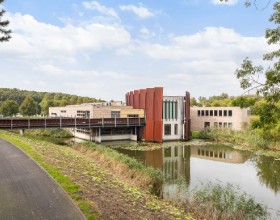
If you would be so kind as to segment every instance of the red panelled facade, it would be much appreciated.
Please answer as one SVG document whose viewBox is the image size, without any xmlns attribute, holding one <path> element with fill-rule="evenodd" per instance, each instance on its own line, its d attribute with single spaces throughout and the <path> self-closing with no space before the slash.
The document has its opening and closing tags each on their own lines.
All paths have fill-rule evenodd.
<svg viewBox="0 0 280 220">
<path fill-rule="evenodd" d="M 161 87 L 157 87 L 155 88 L 150 88 L 138 90 L 136 90 L 132 92 L 127 93 L 128 97 L 127 99 L 128 101 L 128 105 L 133 106 L 133 108 L 140 108 L 145 110 L 146 120 L 146 125 L 143 132 L 143 139 L 149 141 L 162 142 L 162 131 L 163 127 L 162 118 L 162 110 L 163 92 L 163 88 Z"/>
<path fill-rule="evenodd" d="M 163 138 L 163 121 L 162 117 L 163 99 L 163 87 L 154 87 L 156 88 L 151 88 L 136 90 L 130 92 L 126 94 L 127 105 L 132 106 L 137 109 L 144 109 L 146 118 L 146 125 L 142 132 L 142 138 L 148 141 L 162 142 Z M 185 134 L 184 139 L 189 141 L 190 137 L 190 93 L 186 91 L 185 102 Z"/>
</svg>

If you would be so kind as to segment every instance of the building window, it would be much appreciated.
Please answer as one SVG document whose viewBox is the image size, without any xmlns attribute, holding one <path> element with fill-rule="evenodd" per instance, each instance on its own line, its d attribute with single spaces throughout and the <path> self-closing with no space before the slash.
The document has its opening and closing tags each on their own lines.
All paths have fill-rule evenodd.
<svg viewBox="0 0 280 220">
<path fill-rule="evenodd" d="M 232 114 L 232 110 L 229 110 L 228 112 L 228 116 L 230 116 L 231 118 Z"/>
<path fill-rule="evenodd" d="M 233 124 L 232 123 L 228 123 L 228 127 L 231 128 L 233 127 Z"/>
<path fill-rule="evenodd" d="M 201 116 L 204 116 L 204 110 L 201 111 Z"/>
<path fill-rule="evenodd" d="M 200 110 L 198 110 L 197 114 L 198 112 L 198 116 L 200 116 Z"/>
<path fill-rule="evenodd" d="M 77 113 L 77 117 L 89 118 L 90 116 L 90 111 L 86 111 L 78 110 Z"/>
<path fill-rule="evenodd" d="M 217 128 L 218 126 L 218 122 L 214 122 L 214 127 Z"/>
<path fill-rule="evenodd" d="M 167 157 L 171 157 L 171 149 L 169 146 L 168 148 L 164 148 L 164 157 L 166 158 Z"/>
<path fill-rule="evenodd" d="M 224 122 L 224 128 L 227 128 L 227 124 L 228 123 Z"/>
<path fill-rule="evenodd" d="M 178 119 L 178 102 L 176 100 L 175 105 L 175 119 Z"/>
<path fill-rule="evenodd" d="M 120 111 L 111 111 L 111 118 L 120 118 Z"/>
<path fill-rule="evenodd" d="M 209 128 L 210 126 L 210 122 L 204 122 L 204 128 Z"/>
<path fill-rule="evenodd" d="M 227 110 L 224 110 L 224 116 L 227 116 Z"/>
<path fill-rule="evenodd" d="M 164 134 L 167 135 L 171 135 L 171 124 L 165 124 L 164 127 Z"/>
<path fill-rule="evenodd" d="M 222 116 L 222 110 L 219 110 L 219 116 Z"/>
<path fill-rule="evenodd" d="M 177 135 L 178 133 L 178 124 L 174 124 L 174 135 Z"/>
<path fill-rule="evenodd" d="M 166 103 L 164 100 L 163 105 L 163 110 L 162 115 L 163 119 L 166 119 Z"/>
<path fill-rule="evenodd" d="M 66 110 L 61 110 L 61 113 L 66 113 Z"/>
<path fill-rule="evenodd" d="M 206 116 L 209 116 L 209 111 L 207 109 L 205 113 L 206 113 Z"/>
<path fill-rule="evenodd" d="M 218 116 L 218 111 L 216 110 L 214 110 L 214 116 Z"/>
<path fill-rule="evenodd" d="M 213 110 L 210 110 L 210 116 L 213 116 Z"/>
<path fill-rule="evenodd" d="M 222 128 L 222 122 L 219 122 L 219 128 Z"/>
<path fill-rule="evenodd" d="M 137 114 L 128 114 L 127 117 L 130 118 L 139 118 L 139 115 Z"/>
</svg>

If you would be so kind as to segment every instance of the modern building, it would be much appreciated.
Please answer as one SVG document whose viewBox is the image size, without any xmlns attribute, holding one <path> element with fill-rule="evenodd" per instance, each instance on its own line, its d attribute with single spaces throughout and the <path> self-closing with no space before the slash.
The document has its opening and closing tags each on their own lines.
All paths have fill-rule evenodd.
<svg viewBox="0 0 280 220">
<path fill-rule="evenodd" d="M 186 92 L 185 96 L 163 96 L 163 87 L 156 87 L 154 88 L 150 88 L 131 91 L 126 94 L 126 102 L 128 106 L 132 106 L 136 109 L 144 109 L 146 117 L 146 125 L 143 130 L 142 139 L 149 141 L 153 141 L 158 142 L 176 140 L 190 140 L 190 96 L 189 92 Z"/>
<path fill-rule="evenodd" d="M 89 121 L 96 119 L 100 119 L 100 125 L 91 127 L 90 125 L 87 127 L 81 125 L 74 128 L 70 129 L 74 136 L 83 139 L 97 142 L 117 140 L 137 140 L 139 136 L 138 134 L 141 127 L 140 124 L 140 119 L 144 119 L 145 113 L 143 109 L 135 109 L 131 106 L 127 106 L 121 102 L 105 102 L 101 103 L 86 103 L 79 105 L 70 105 L 63 107 L 49 107 L 49 113 L 50 117 L 60 117 L 82 119 L 89 119 Z M 108 126 L 103 122 L 107 122 L 112 121 L 112 126 Z M 121 125 L 116 125 L 117 119 L 121 119 Z M 128 123 L 134 120 L 134 124 L 130 124 Z"/>
<path fill-rule="evenodd" d="M 191 107 L 190 110 L 191 126 L 191 130 L 194 131 L 200 131 L 206 128 L 229 128 L 235 130 L 241 130 L 245 125 L 249 123 L 250 110 L 249 108 L 231 107 Z"/>
</svg>

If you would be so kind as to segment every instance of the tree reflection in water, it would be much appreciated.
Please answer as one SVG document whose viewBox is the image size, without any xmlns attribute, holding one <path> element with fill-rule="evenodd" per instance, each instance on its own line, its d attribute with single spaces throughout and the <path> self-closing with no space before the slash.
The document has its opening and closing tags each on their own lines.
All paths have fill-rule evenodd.
<svg viewBox="0 0 280 220">
<path fill-rule="evenodd" d="M 273 159 L 275 158 L 264 156 L 258 156 L 254 158 L 254 160 L 256 164 L 257 174 L 260 180 L 260 182 L 264 184 L 268 187 L 274 190 L 275 194 L 276 193 L 280 191 L 280 161 L 278 160 Z"/>
</svg>

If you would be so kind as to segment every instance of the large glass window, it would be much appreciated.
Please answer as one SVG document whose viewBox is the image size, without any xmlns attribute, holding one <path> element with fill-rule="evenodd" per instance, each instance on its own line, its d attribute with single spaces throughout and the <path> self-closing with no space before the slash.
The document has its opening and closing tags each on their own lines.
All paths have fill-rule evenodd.
<svg viewBox="0 0 280 220">
<path fill-rule="evenodd" d="M 164 134 L 167 135 L 171 135 L 171 124 L 165 124 L 164 127 Z"/>
<path fill-rule="evenodd" d="M 206 116 L 209 116 L 209 112 L 210 111 L 206 110 Z"/>
<path fill-rule="evenodd" d="M 200 116 L 200 110 L 198 110 L 197 114 L 198 112 L 198 116 Z"/>
<path fill-rule="evenodd" d="M 178 124 L 175 124 L 174 127 L 174 135 L 177 135 L 178 133 Z"/>
<path fill-rule="evenodd" d="M 213 110 L 210 110 L 210 116 L 213 116 Z"/>
<path fill-rule="evenodd" d="M 164 101 L 163 104 L 163 119 L 178 119 L 178 102 L 176 101 Z"/>
<path fill-rule="evenodd" d="M 222 116 L 222 110 L 219 110 L 219 116 Z"/>
<path fill-rule="evenodd" d="M 228 112 L 228 116 L 230 116 L 231 118 L 232 114 L 232 110 L 229 110 Z"/>
</svg>

